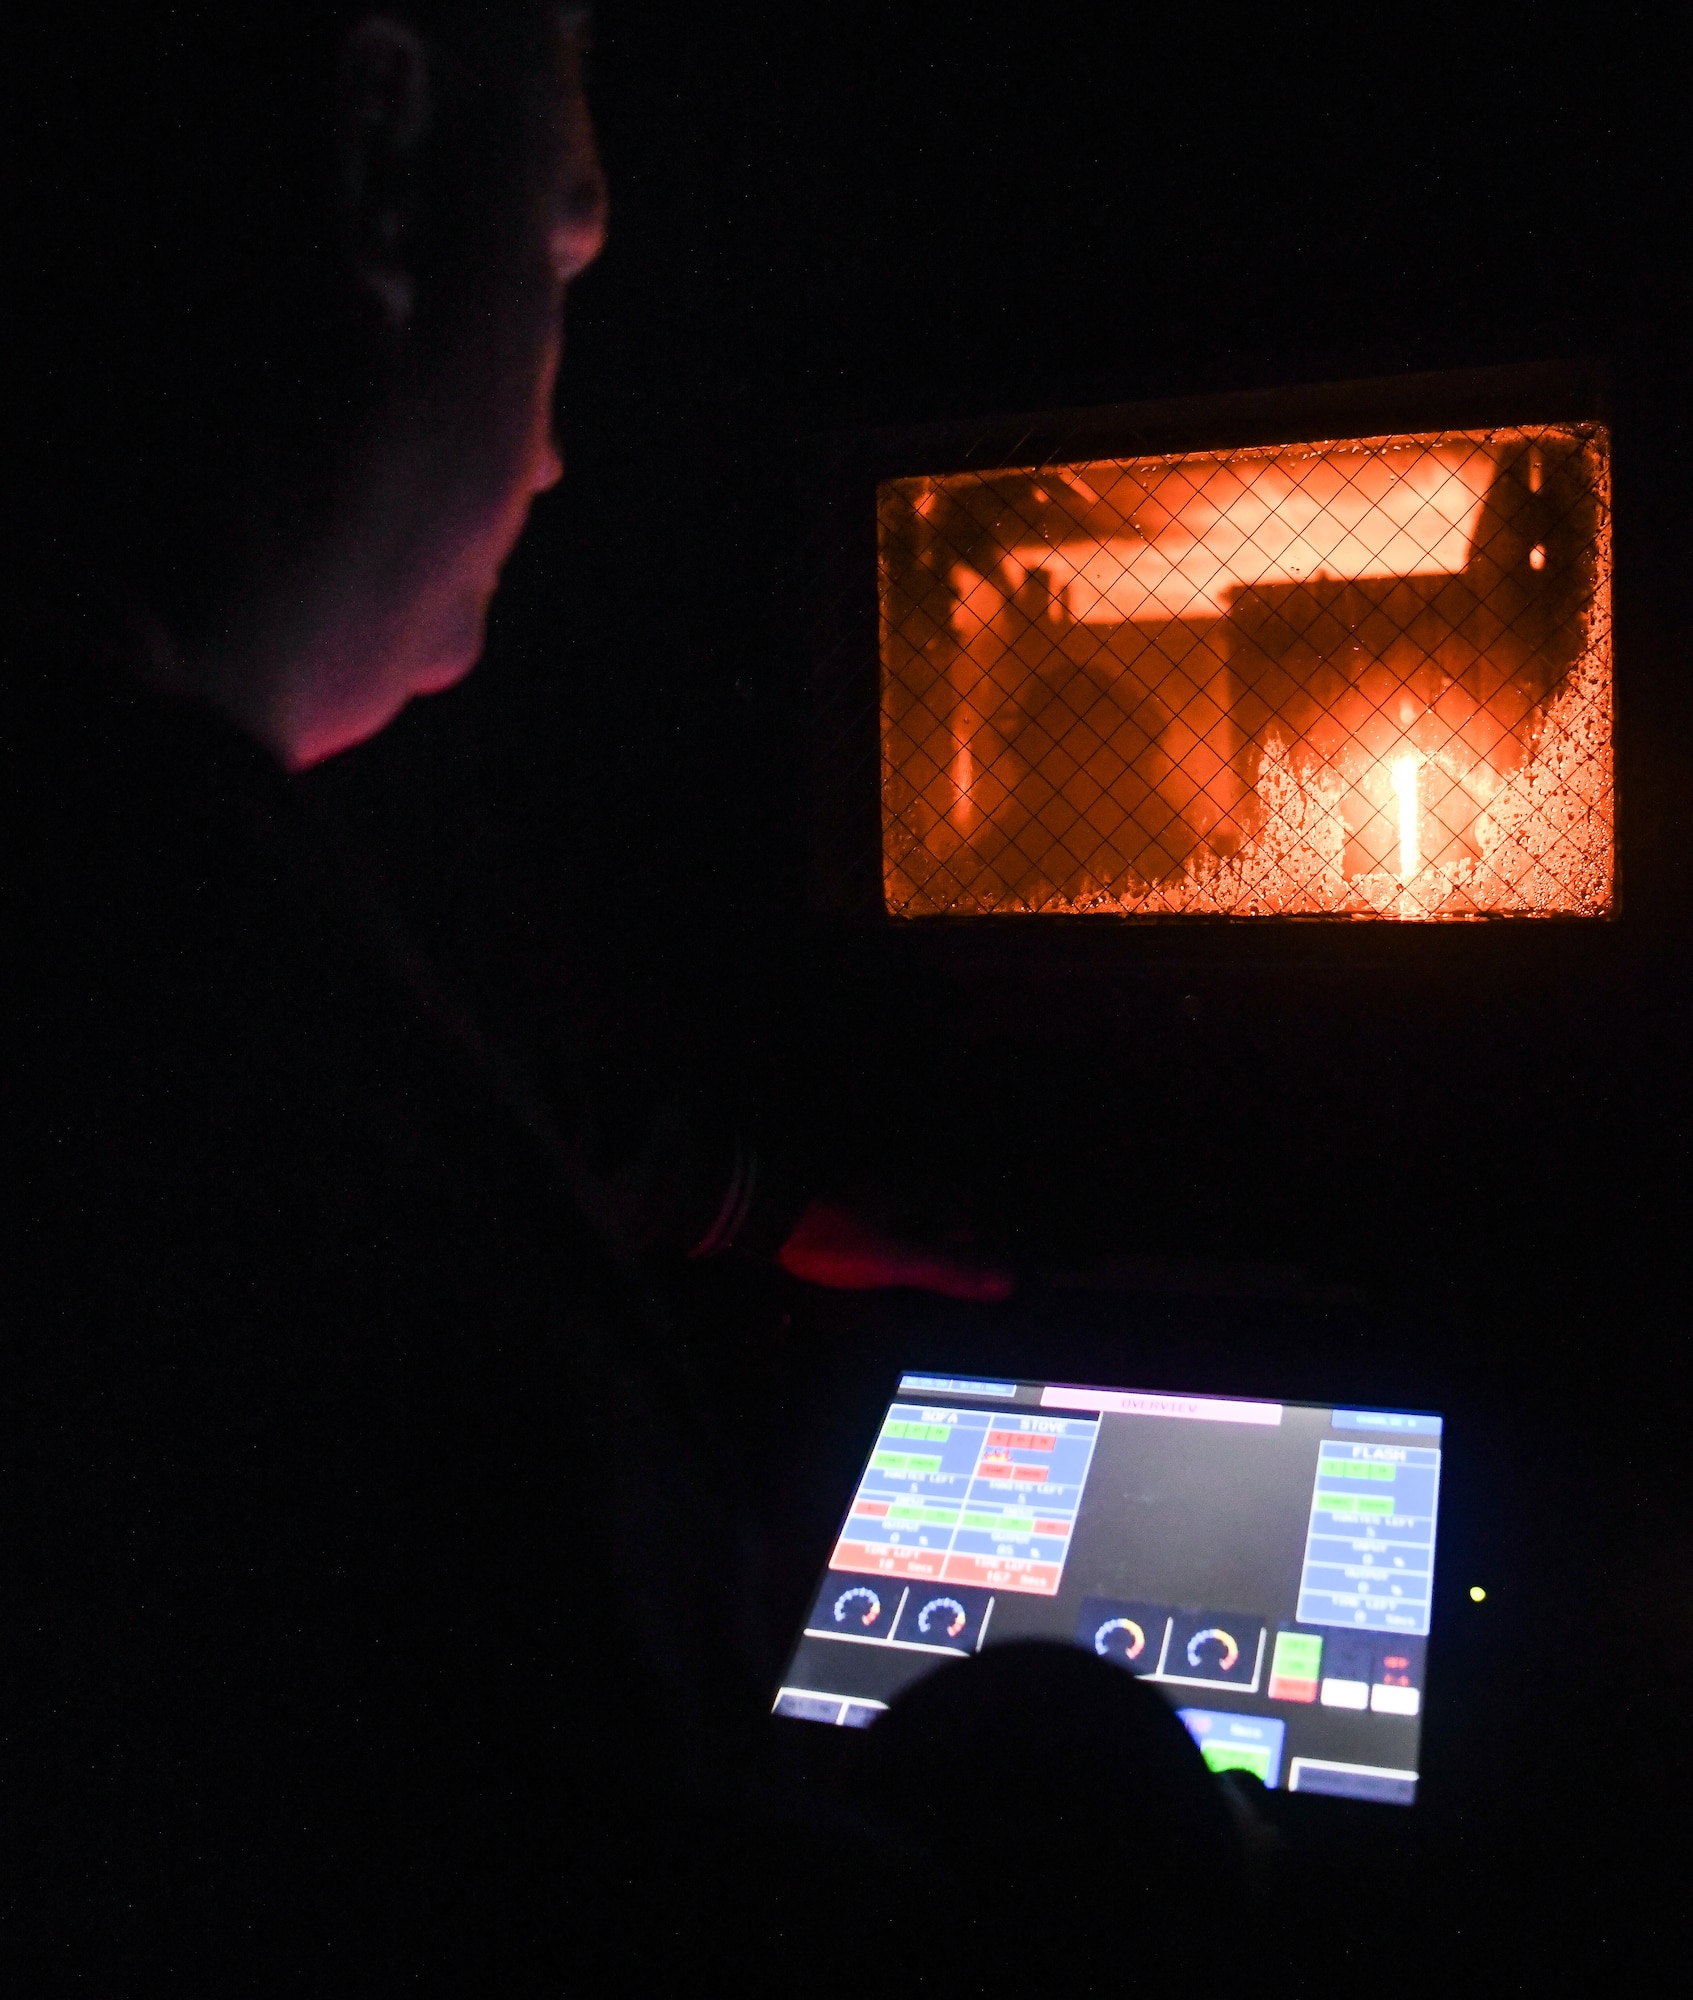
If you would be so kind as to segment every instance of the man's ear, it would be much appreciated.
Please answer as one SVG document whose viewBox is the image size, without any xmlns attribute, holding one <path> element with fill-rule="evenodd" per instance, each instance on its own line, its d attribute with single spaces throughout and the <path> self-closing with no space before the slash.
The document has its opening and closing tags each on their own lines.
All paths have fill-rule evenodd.
<svg viewBox="0 0 1693 2000">
<path fill-rule="evenodd" d="M 396 331 L 409 324 L 415 305 L 415 270 L 411 253 L 415 229 L 413 169 L 432 117 L 430 64 L 427 48 L 413 28 L 387 14 L 363 18 L 347 35 L 338 66 L 336 96 L 337 165 L 345 250 L 357 282 L 376 300 L 387 323 Z"/>
</svg>

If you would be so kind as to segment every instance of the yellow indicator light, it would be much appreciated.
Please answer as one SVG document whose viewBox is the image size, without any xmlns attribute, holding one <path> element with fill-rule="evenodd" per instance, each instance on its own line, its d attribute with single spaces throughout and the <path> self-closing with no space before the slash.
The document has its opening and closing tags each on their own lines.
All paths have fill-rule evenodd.
<svg viewBox="0 0 1693 2000">
<path fill-rule="evenodd" d="M 1479 1604 L 1485 1600 L 1487 1594 L 1484 1588 L 1480 1586 L 1472 1586 L 1469 1590 L 1469 1595 L 1472 1601 Z"/>
</svg>

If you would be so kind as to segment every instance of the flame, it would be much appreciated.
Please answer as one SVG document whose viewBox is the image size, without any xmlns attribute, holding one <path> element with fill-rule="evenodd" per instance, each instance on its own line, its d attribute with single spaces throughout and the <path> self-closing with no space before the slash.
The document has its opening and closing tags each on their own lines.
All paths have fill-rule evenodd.
<svg viewBox="0 0 1693 2000">
<path fill-rule="evenodd" d="M 1414 754 L 1395 759 L 1391 766 L 1391 783 L 1398 802 L 1399 875 L 1402 883 L 1409 883 L 1416 874 L 1420 865 L 1418 780 L 1419 760 Z"/>
<path fill-rule="evenodd" d="M 968 741 L 962 740 L 957 743 L 952 763 L 952 780 L 955 793 L 954 817 L 960 829 L 968 829 L 973 821 L 974 815 L 970 794 L 974 776 L 972 752 Z"/>
</svg>

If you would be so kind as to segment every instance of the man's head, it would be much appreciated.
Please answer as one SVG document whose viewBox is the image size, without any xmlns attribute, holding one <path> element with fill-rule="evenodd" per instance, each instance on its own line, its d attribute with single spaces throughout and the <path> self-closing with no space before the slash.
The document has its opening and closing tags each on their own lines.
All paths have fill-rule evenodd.
<svg viewBox="0 0 1693 2000">
<path fill-rule="evenodd" d="M 541 1 L 397 0 L 390 6 L 158 6 L 137 0 L 110 41 L 91 53 L 49 30 L 49 89 L 36 156 L 39 276 L 34 434 L 39 574 L 123 619 L 153 676 L 224 711 L 293 767 L 316 761 L 377 731 L 413 696 L 452 685 L 477 659 L 488 601 L 534 497 L 559 475 L 551 420 L 564 288 L 599 250 L 605 201 L 581 80 L 582 10 Z"/>
</svg>

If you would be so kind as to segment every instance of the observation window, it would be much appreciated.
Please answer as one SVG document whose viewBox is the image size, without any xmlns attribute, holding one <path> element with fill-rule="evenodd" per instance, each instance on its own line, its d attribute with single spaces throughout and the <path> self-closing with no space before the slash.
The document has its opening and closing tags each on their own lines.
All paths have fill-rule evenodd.
<svg viewBox="0 0 1693 2000">
<path fill-rule="evenodd" d="M 1612 910 L 1614 869 L 1608 433 L 1592 423 L 1361 438 L 896 479 L 879 486 L 883 884 L 894 917 L 1045 914 L 1439 921 L 1493 917 L 1605 917 Z"/>
</svg>

